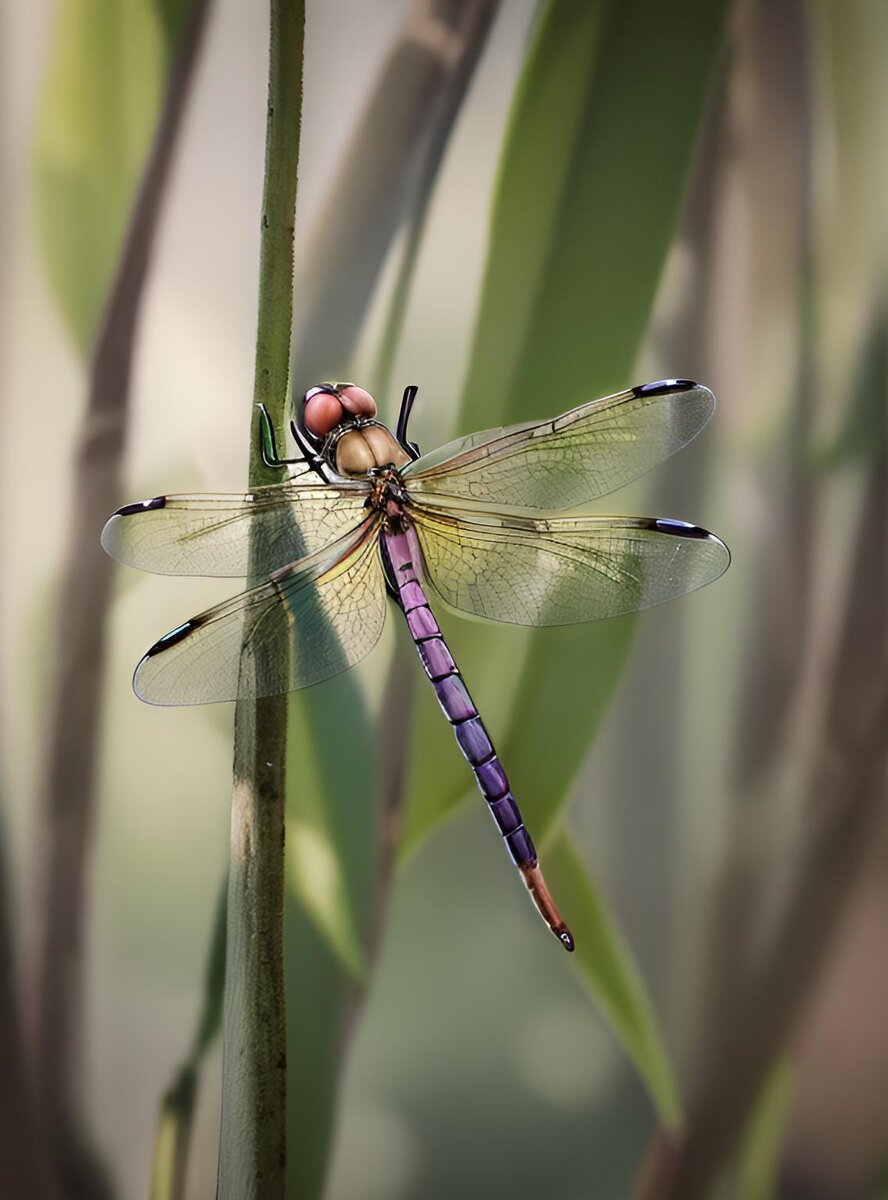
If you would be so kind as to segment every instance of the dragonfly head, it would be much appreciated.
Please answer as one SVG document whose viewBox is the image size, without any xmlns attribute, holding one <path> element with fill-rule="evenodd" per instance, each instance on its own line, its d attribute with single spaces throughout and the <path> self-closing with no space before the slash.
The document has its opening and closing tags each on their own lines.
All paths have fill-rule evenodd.
<svg viewBox="0 0 888 1200">
<path fill-rule="evenodd" d="M 351 383 L 322 384 L 310 389 L 304 396 L 298 416 L 298 423 L 305 434 L 320 447 L 329 434 L 339 425 L 348 425 L 361 418 L 368 419 L 375 417 L 377 412 L 376 402 L 369 392 Z"/>
<path fill-rule="evenodd" d="M 412 456 L 377 418 L 377 406 L 372 394 L 350 382 L 318 385 L 307 392 L 298 411 L 298 420 L 292 422 L 294 437 L 303 449 L 308 448 L 315 461 L 326 466 L 341 477 L 364 478 L 372 468 L 389 464 L 404 465 Z"/>
</svg>

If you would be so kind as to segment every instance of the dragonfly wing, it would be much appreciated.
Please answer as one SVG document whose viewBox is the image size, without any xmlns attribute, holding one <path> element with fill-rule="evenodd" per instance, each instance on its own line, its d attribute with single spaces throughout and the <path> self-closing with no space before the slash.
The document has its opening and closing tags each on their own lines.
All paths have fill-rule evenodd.
<svg viewBox="0 0 888 1200">
<path fill-rule="evenodd" d="M 459 611 L 487 619 L 529 626 L 571 624 L 643 609 L 684 594 L 715 580 L 727 569 L 731 558 L 725 545 L 713 534 L 682 522 L 650 518 L 579 516 L 546 519 L 491 512 L 476 513 L 415 505 L 409 510 L 416 526 L 430 584 L 446 604 Z"/>
<path fill-rule="evenodd" d="M 641 386 L 579 407 L 551 420 L 472 435 L 410 463 L 403 472 L 411 496 L 434 503 L 438 496 L 465 498 L 477 503 L 552 510 L 575 507 L 609 493 L 639 477 L 691 441 L 711 417 L 716 403 L 710 390 L 691 381 L 674 380 Z"/>
<path fill-rule="evenodd" d="M 108 553 L 127 565 L 162 574 L 205 576 L 262 576 L 321 549 L 358 525 L 366 514 L 364 504 L 369 490 L 366 484 L 315 486 L 284 483 L 240 495 L 170 495 L 123 507 L 109 519 L 102 533 L 102 544 Z"/>
<path fill-rule="evenodd" d="M 159 640 L 140 661 L 134 676 L 134 690 L 143 700 L 160 705 L 196 704 L 283 693 L 316 684 L 356 664 L 375 646 L 384 625 L 386 606 L 385 582 L 378 547 L 379 524 L 375 513 L 358 528 L 325 549 L 276 572 L 268 581 L 197 616 Z"/>
</svg>

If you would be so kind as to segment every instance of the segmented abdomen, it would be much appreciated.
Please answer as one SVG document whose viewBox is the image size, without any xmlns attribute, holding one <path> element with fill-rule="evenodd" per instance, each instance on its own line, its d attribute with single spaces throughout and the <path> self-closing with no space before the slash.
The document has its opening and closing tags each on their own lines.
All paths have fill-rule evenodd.
<svg viewBox="0 0 888 1200">
<path fill-rule="evenodd" d="M 473 772 L 516 867 L 536 865 L 537 857 L 533 842 L 524 826 L 518 806 L 511 793 L 508 779 L 487 731 L 447 646 L 414 567 L 420 553 L 413 530 L 408 527 L 404 532 L 383 534 L 395 589 L 425 672 L 432 684 L 444 714 L 453 727 L 456 739 Z"/>
</svg>

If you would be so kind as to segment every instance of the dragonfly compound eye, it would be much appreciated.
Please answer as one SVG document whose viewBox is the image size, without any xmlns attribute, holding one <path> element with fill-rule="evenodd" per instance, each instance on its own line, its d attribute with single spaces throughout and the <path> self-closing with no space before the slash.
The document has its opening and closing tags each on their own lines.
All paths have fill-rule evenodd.
<svg viewBox="0 0 888 1200">
<path fill-rule="evenodd" d="M 308 399 L 305 405 L 303 416 L 303 423 L 307 432 L 321 438 L 330 433 L 334 427 L 342 421 L 344 415 L 343 408 L 338 397 L 334 393 L 323 391 L 318 391 Z"/>
<path fill-rule="evenodd" d="M 339 388 L 339 394 L 344 408 L 355 416 L 371 418 L 377 415 L 377 406 L 374 398 L 369 392 L 362 388 L 351 384 Z"/>
</svg>

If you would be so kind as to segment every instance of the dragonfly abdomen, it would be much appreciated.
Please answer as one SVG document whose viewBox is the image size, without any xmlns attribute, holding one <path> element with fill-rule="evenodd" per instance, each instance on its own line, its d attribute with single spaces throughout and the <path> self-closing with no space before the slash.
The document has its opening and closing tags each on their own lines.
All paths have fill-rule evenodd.
<svg viewBox="0 0 888 1200">
<path fill-rule="evenodd" d="M 457 743 L 473 772 L 478 785 L 515 865 L 536 864 L 537 856 L 532 840 L 524 825 L 518 806 L 511 792 L 508 778 L 481 718 L 455 665 L 446 676 L 436 677 L 431 674 L 427 662 L 440 653 L 437 646 L 441 646 L 450 658 L 441 630 L 416 643 L 420 658 L 431 681 L 444 714 L 453 727 Z M 411 613 L 406 612 L 409 626 Z"/>
<path fill-rule="evenodd" d="M 536 851 L 511 790 L 507 775 L 435 618 L 413 563 L 421 553 L 412 529 L 408 527 L 403 533 L 385 532 L 384 537 L 392 583 L 425 672 L 433 687 L 443 712 L 453 727 L 457 743 L 468 763 L 515 866 L 519 869 L 541 915 L 565 947 L 572 951 L 574 944 L 570 932 L 554 905 L 540 873 Z"/>
</svg>

